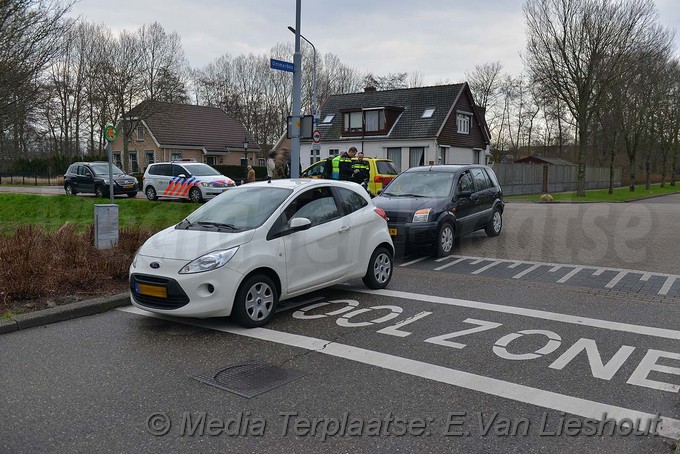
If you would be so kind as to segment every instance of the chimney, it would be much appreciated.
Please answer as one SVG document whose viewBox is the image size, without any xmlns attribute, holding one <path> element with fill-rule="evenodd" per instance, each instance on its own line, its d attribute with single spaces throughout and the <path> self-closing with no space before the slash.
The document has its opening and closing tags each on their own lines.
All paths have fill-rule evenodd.
<svg viewBox="0 0 680 454">
<path fill-rule="evenodd" d="M 365 93 L 366 92 L 377 92 L 376 87 L 369 85 L 364 88 Z"/>
</svg>

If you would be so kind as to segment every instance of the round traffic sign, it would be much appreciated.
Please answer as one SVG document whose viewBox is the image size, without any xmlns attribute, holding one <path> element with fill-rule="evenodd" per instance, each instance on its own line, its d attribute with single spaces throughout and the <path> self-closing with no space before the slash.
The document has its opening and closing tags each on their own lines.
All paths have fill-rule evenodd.
<svg viewBox="0 0 680 454">
<path fill-rule="evenodd" d="M 117 139 L 118 135 L 117 129 L 111 124 L 107 124 L 105 127 L 104 131 L 104 135 L 105 139 L 109 142 L 113 142 Z"/>
<path fill-rule="evenodd" d="M 314 130 L 312 136 L 312 138 L 314 143 L 319 143 L 321 139 L 321 134 L 319 130 Z"/>
</svg>

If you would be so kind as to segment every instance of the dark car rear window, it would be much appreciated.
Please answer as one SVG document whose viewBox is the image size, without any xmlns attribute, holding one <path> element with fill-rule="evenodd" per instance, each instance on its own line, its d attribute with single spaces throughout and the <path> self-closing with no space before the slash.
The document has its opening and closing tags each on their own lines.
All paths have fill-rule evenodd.
<svg viewBox="0 0 680 454">
<path fill-rule="evenodd" d="M 399 173 L 396 167 L 392 161 L 376 161 L 377 168 L 378 174 L 396 175 Z"/>
</svg>

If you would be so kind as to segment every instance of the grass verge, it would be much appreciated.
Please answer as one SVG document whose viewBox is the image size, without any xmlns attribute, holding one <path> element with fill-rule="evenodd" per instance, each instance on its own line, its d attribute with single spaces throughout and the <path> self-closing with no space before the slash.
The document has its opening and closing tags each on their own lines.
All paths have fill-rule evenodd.
<svg viewBox="0 0 680 454">
<path fill-rule="evenodd" d="M 27 194 L 0 194 L 0 232 L 13 232 L 20 227 L 27 224 L 42 226 L 48 231 L 55 231 L 67 223 L 75 225 L 79 231 L 83 231 L 94 223 L 94 204 L 108 204 L 108 199 L 101 199 L 67 196 L 47 196 Z M 119 207 L 119 227 L 141 227 L 159 230 L 177 223 L 201 205 L 197 204 L 173 201 L 160 201 L 152 202 L 147 200 L 127 199 L 116 199 L 116 203 Z"/>
<path fill-rule="evenodd" d="M 680 185 L 672 186 L 666 184 L 663 188 L 658 184 L 652 184 L 648 190 L 644 185 L 640 185 L 636 186 L 635 191 L 631 192 L 628 187 L 615 188 L 613 194 L 609 194 L 607 189 L 597 190 L 587 190 L 584 197 L 577 196 L 575 192 L 554 193 L 550 194 L 553 198 L 554 202 L 564 201 L 573 202 L 624 202 L 648 197 L 680 193 Z M 536 195 L 516 196 L 509 196 L 503 198 L 507 201 L 540 201 L 541 194 Z"/>
</svg>

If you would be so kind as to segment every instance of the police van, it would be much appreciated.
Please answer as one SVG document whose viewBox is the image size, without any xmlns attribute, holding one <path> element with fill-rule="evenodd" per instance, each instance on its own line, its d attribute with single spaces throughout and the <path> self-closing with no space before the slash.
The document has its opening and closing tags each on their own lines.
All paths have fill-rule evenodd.
<svg viewBox="0 0 680 454">
<path fill-rule="evenodd" d="M 187 199 L 193 202 L 201 202 L 212 198 L 220 194 L 229 188 L 235 186 L 235 182 L 207 164 L 199 163 L 192 160 L 153 163 L 148 166 L 143 177 L 143 190 L 148 200 L 156 200 L 160 197 Z"/>
</svg>

